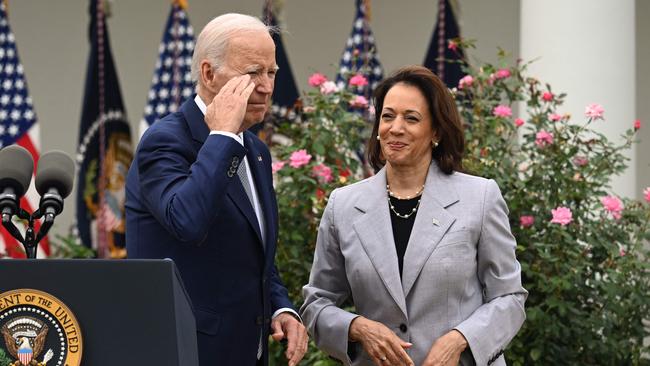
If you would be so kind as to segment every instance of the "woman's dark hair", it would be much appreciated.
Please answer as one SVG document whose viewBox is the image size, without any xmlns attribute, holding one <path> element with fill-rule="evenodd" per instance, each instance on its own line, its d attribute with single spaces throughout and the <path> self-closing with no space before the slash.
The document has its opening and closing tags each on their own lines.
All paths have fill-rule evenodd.
<svg viewBox="0 0 650 366">
<path fill-rule="evenodd" d="M 372 133 L 368 142 L 366 150 L 367 159 L 376 172 L 385 165 L 381 152 L 380 144 L 377 137 L 385 96 L 392 87 L 399 83 L 403 83 L 407 85 L 417 87 L 425 98 L 431 115 L 432 127 L 439 140 L 439 145 L 432 150 L 432 157 L 444 173 L 450 174 L 454 171 L 462 171 L 462 160 L 465 142 L 463 129 L 454 99 L 445 85 L 435 74 L 425 67 L 413 65 L 401 68 L 380 83 L 375 90 L 373 98 L 375 109 L 375 118 Z"/>
</svg>

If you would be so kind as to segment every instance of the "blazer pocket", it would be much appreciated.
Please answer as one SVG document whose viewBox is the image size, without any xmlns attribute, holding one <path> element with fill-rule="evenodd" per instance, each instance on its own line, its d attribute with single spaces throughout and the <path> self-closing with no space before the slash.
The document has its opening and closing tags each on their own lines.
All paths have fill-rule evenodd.
<svg viewBox="0 0 650 366">
<path fill-rule="evenodd" d="M 470 263 L 470 259 L 475 258 L 475 251 L 472 244 L 470 242 L 470 235 L 469 231 L 461 230 L 463 231 L 456 231 L 448 233 L 442 238 L 432 254 L 432 257 L 439 261 L 449 262 L 460 261 Z"/>
<path fill-rule="evenodd" d="M 197 332 L 213 336 L 218 334 L 219 329 L 221 321 L 221 317 L 216 313 L 212 311 L 205 309 L 196 308 L 194 313 L 196 318 L 197 328 Z"/>
<path fill-rule="evenodd" d="M 459 230 L 457 231 L 449 232 L 444 235 L 441 240 L 437 247 L 438 248 L 457 244 L 468 243 L 470 238 L 470 233 L 466 230 Z"/>
</svg>

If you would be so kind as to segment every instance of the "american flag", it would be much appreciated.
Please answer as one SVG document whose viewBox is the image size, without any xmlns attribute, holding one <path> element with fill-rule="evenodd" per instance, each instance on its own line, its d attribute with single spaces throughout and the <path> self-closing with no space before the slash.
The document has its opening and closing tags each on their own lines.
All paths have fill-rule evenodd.
<svg viewBox="0 0 650 366">
<path fill-rule="evenodd" d="M 185 1 L 174 1 L 164 30 L 163 38 L 160 44 L 158 58 L 143 118 L 140 122 L 140 137 L 151 124 L 168 114 L 176 111 L 183 102 L 193 95 L 193 84 L 191 78 L 191 62 L 195 42 L 193 30 L 187 15 Z"/>
<path fill-rule="evenodd" d="M 39 130 L 35 113 L 33 109 L 32 100 L 28 93 L 23 67 L 19 59 L 14 37 L 9 25 L 6 6 L 4 2 L 0 0 L 0 148 L 13 144 L 17 144 L 27 149 L 32 155 L 36 165 L 39 158 L 39 147 L 40 143 Z M 0 226 L 0 256 L 5 255 L 24 259 L 25 255 L 20 243 L 9 234 L 4 228 Z M 39 196 L 34 187 L 34 179 L 20 203 L 21 207 L 31 213 L 38 208 Z M 48 242 L 46 238 L 40 242 L 38 254 L 39 258 L 50 254 Z M 40 227 L 40 221 L 34 226 L 37 231 Z M 22 224 L 16 226 L 22 229 Z"/>
<path fill-rule="evenodd" d="M 339 70 L 336 81 L 339 88 L 344 88 L 351 75 L 362 74 L 368 81 L 368 85 L 351 89 L 355 94 L 364 96 L 369 99 L 378 83 L 383 79 L 383 69 L 379 59 L 374 37 L 370 28 L 368 15 L 369 9 L 369 0 L 356 0 L 356 14 L 351 34 L 347 41 L 340 63 Z"/>
</svg>

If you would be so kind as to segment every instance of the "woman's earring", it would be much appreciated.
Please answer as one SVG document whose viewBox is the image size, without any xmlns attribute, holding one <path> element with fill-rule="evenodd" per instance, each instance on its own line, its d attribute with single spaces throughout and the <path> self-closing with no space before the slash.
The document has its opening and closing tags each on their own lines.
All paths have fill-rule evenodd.
<svg viewBox="0 0 650 366">
<path fill-rule="evenodd" d="M 376 138 L 379 142 L 380 140 L 380 136 L 378 135 L 377 134 Z"/>
<path fill-rule="evenodd" d="M 435 150 L 436 147 L 438 147 L 439 143 L 436 141 L 432 140 L 432 146 Z"/>
</svg>

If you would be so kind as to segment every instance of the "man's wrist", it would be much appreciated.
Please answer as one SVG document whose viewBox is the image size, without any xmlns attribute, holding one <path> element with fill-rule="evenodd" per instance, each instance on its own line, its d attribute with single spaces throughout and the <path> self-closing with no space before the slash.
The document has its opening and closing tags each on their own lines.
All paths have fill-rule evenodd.
<svg viewBox="0 0 650 366">
<path fill-rule="evenodd" d="M 274 319 L 281 314 L 286 313 L 287 313 L 292 316 L 302 324 L 302 320 L 298 313 L 294 310 L 290 308 L 280 308 L 273 313 L 272 318 L 273 319 Z"/>
<path fill-rule="evenodd" d="M 468 342 L 464 335 L 459 331 L 455 329 L 453 329 L 451 333 L 452 333 L 455 340 L 457 344 L 461 351 L 464 351 L 468 346 Z"/>
<path fill-rule="evenodd" d="M 354 342 L 358 342 L 360 338 L 360 334 L 362 333 L 361 329 L 363 326 L 363 322 L 364 320 L 362 316 L 357 316 L 351 321 L 348 333 L 348 337 L 349 341 Z"/>
</svg>

